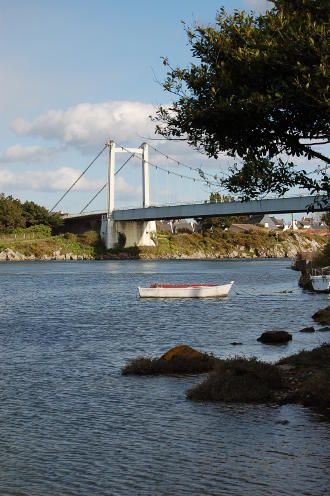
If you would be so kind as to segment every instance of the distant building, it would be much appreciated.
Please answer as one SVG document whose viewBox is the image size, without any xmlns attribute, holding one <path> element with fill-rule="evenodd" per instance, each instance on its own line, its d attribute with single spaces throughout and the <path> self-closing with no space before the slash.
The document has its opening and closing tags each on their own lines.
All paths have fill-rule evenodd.
<svg viewBox="0 0 330 496">
<path fill-rule="evenodd" d="M 174 222 L 173 228 L 175 233 L 194 233 L 194 223 L 192 222 L 190 222 L 184 219 L 177 221 Z"/>
<path fill-rule="evenodd" d="M 248 220 L 242 224 L 248 224 L 256 226 L 258 225 L 263 227 L 272 229 L 276 229 L 276 221 L 272 220 L 276 218 L 272 217 L 271 217 L 267 214 L 262 214 L 258 215 L 255 215 L 249 216 Z"/>
<path fill-rule="evenodd" d="M 166 221 L 162 220 L 156 222 L 156 228 L 157 232 L 172 233 L 173 233 L 173 221 Z"/>
<path fill-rule="evenodd" d="M 201 231 L 201 225 L 193 220 L 182 219 L 180 220 L 174 220 L 176 221 L 169 220 L 165 220 L 157 221 L 156 224 L 157 232 L 170 233 L 195 233 Z"/>
<path fill-rule="evenodd" d="M 298 223 L 299 227 L 303 229 L 323 229 L 327 227 L 325 222 L 321 221 L 322 220 L 317 220 L 313 217 L 302 217 Z"/>
<path fill-rule="evenodd" d="M 322 235 L 328 235 L 328 227 L 324 221 L 318 220 L 313 217 L 303 217 L 299 220 L 293 220 L 293 226 L 291 222 L 288 229 L 290 229 L 303 231 L 307 233 L 312 233 Z"/>
</svg>

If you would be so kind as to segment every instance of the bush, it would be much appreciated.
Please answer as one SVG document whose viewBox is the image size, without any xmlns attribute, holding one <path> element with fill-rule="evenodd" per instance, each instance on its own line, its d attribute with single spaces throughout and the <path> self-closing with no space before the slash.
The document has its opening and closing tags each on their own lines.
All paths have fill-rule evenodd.
<svg viewBox="0 0 330 496">
<path fill-rule="evenodd" d="M 68 232 L 66 232 L 63 236 L 64 239 L 69 241 L 70 242 L 76 243 L 78 240 L 78 235 L 74 233 Z"/>
<path fill-rule="evenodd" d="M 124 248 L 126 244 L 126 235 L 124 233 L 120 232 L 119 232 L 118 236 L 117 247 L 120 249 Z"/>
<path fill-rule="evenodd" d="M 257 361 L 255 358 L 248 359 L 244 358 L 234 358 L 226 360 L 219 360 L 214 369 L 204 382 L 190 389 L 186 394 L 188 399 L 199 401 L 216 401 L 256 403 L 274 400 L 274 391 L 280 389 L 282 384 L 280 373 L 276 366 Z"/>
<path fill-rule="evenodd" d="M 91 230 L 85 232 L 79 236 L 79 240 L 83 243 L 92 246 L 94 246 L 98 244 L 100 240 L 100 234 L 95 231 Z"/>
<path fill-rule="evenodd" d="M 328 241 L 323 250 L 315 256 L 313 257 L 312 264 L 311 264 L 313 268 L 321 267 L 325 267 L 330 265 L 330 237 Z"/>
<path fill-rule="evenodd" d="M 122 370 L 122 375 L 127 375 L 131 374 L 138 375 L 153 375 L 188 374 L 193 374 L 207 372 L 213 368 L 217 360 L 211 355 L 199 352 L 190 347 L 185 345 L 181 345 L 173 348 L 161 357 L 159 358 L 149 358 L 141 357 L 134 359 L 125 366 Z"/>
<path fill-rule="evenodd" d="M 330 363 L 330 344 L 325 343 L 320 346 L 310 351 L 302 351 L 289 357 L 284 358 L 279 361 L 279 364 L 286 364 L 295 366 L 297 368 L 317 368 L 319 369 L 328 367 Z"/>
<path fill-rule="evenodd" d="M 306 406 L 314 406 L 322 410 L 324 410 L 330 413 L 330 365 L 328 367 L 313 374 L 305 383 L 302 387 L 300 391 L 300 401 Z"/>
<path fill-rule="evenodd" d="M 46 237 L 50 237 L 52 233 L 52 229 L 50 226 L 42 224 L 36 224 L 38 225 L 34 225 L 27 228 L 18 228 L 12 231 L 13 234 L 35 234 L 37 238 L 38 237 L 42 237 L 42 238 Z"/>
</svg>

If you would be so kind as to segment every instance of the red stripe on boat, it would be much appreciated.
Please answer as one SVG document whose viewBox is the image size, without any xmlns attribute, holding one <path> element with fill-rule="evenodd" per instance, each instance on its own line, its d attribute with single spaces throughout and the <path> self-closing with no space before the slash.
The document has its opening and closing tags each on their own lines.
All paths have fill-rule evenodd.
<svg viewBox="0 0 330 496">
<path fill-rule="evenodd" d="M 190 288 L 209 287 L 215 287 L 219 285 L 217 284 L 163 284 L 155 283 L 150 285 L 150 288 Z"/>
</svg>

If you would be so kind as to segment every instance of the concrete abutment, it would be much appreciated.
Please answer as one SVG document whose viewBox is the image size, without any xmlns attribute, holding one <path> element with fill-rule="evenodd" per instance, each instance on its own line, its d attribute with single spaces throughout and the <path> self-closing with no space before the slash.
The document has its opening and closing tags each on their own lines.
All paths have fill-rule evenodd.
<svg viewBox="0 0 330 496">
<path fill-rule="evenodd" d="M 102 217 L 100 233 L 101 238 L 105 243 L 107 249 L 111 249 L 119 246 L 123 247 L 144 246 L 156 246 L 152 238 L 156 231 L 156 221 L 114 221 L 112 218 Z M 125 246 L 122 245 L 123 240 L 125 240 Z"/>
</svg>

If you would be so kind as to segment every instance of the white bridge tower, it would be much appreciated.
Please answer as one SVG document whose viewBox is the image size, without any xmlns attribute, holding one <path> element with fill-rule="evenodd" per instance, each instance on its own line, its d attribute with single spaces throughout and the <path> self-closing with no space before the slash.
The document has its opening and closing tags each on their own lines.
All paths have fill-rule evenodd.
<svg viewBox="0 0 330 496">
<path fill-rule="evenodd" d="M 142 163 L 142 181 L 143 203 L 144 208 L 149 207 L 150 203 L 150 193 L 148 144 L 144 143 L 138 148 L 124 148 L 116 145 L 111 139 L 108 143 L 109 152 L 108 167 L 107 196 L 107 214 L 102 218 L 101 235 L 108 249 L 118 246 L 120 235 L 122 235 L 122 240 L 125 239 L 125 246 L 154 246 L 155 244 L 152 238 L 152 234 L 156 232 L 156 225 L 155 221 L 114 221 L 113 214 L 115 207 L 115 157 L 117 153 L 129 153 L 132 155 L 141 155 Z"/>
</svg>

